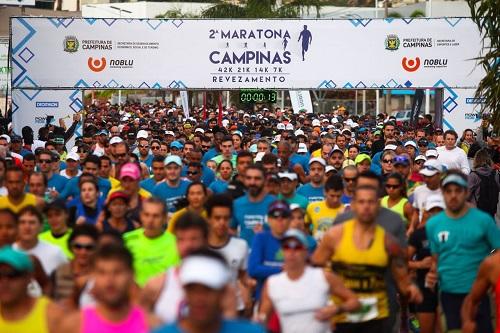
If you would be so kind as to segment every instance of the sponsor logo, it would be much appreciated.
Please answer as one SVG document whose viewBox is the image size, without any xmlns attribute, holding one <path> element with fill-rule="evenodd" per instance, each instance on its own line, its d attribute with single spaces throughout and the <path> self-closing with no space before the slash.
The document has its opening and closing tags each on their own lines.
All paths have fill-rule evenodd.
<svg viewBox="0 0 500 333">
<path fill-rule="evenodd" d="M 423 63 L 423 67 L 428 68 L 445 68 L 447 67 L 448 59 L 444 58 L 436 58 L 434 59 L 425 59 Z"/>
<path fill-rule="evenodd" d="M 415 59 L 407 58 L 408 57 L 403 57 L 402 62 L 402 68 L 409 72 L 414 72 L 419 69 L 420 65 L 420 59 L 419 57 L 415 57 Z"/>
<path fill-rule="evenodd" d="M 113 59 L 109 61 L 109 64 L 110 68 L 133 68 L 133 66 L 134 60 L 130 59 Z"/>
<path fill-rule="evenodd" d="M 82 40 L 82 49 L 85 50 L 112 50 L 113 48 L 113 44 L 111 40 Z"/>
<path fill-rule="evenodd" d="M 63 42 L 64 51 L 66 52 L 73 53 L 77 52 L 79 47 L 79 42 L 76 36 L 66 36 Z"/>
<path fill-rule="evenodd" d="M 38 108 L 58 108 L 59 106 L 59 102 L 48 102 L 43 101 L 39 102 L 36 102 L 35 106 Z"/>
<path fill-rule="evenodd" d="M 88 60 L 88 66 L 91 71 L 95 72 L 99 72 L 103 71 L 106 67 L 106 58 L 102 57 L 101 59 L 95 59 L 91 57 L 89 57 Z"/>
<path fill-rule="evenodd" d="M 34 117 L 35 123 L 38 124 L 43 124 L 45 125 L 47 121 L 47 118 L 50 117 L 50 123 L 54 123 L 55 122 L 55 118 L 51 115 L 47 115 L 45 116 L 40 116 Z"/>
<path fill-rule="evenodd" d="M 485 98 L 483 97 L 479 98 L 466 98 L 465 100 L 467 105 L 468 104 L 481 104 L 485 103 Z"/>
<path fill-rule="evenodd" d="M 436 47 L 455 47 L 460 45 L 460 44 L 457 40 L 453 39 L 440 39 L 436 40 Z"/>
<path fill-rule="evenodd" d="M 433 42 L 432 38 L 428 37 L 430 38 L 404 38 L 402 44 L 403 48 L 429 48 L 433 46 Z"/>
<path fill-rule="evenodd" d="M 400 44 L 400 40 L 398 36 L 394 34 L 390 34 L 392 35 L 388 35 L 385 40 L 385 49 L 391 51 L 395 51 L 399 49 Z"/>
</svg>

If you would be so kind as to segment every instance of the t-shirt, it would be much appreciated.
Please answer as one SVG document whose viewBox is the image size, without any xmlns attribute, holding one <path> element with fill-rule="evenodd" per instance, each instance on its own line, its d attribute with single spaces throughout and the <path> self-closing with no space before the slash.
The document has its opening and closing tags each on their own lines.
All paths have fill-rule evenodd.
<svg viewBox="0 0 500 333">
<path fill-rule="evenodd" d="M 154 189 L 154 188 L 157 184 L 157 183 L 154 177 L 152 177 L 141 181 L 140 183 L 140 187 L 145 190 L 151 193 Z"/>
<path fill-rule="evenodd" d="M 58 192 L 60 193 L 59 197 L 66 200 L 70 197 L 75 198 L 79 197 L 80 193 L 80 190 L 78 185 L 80 177 L 74 177 L 68 181 L 62 192 Z M 111 184 L 110 180 L 98 176 L 98 185 L 100 194 L 103 198 L 107 197 L 108 193 L 111 188 Z"/>
<path fill-rule="evenodd" d="M 58 174 L 53 174 L 51 178 L 49 180 L 48 178 L 47 187 L 50 189 L 54 189 L 59 193 L 61 193 L 64 189 L 69 180 L 66 178 Z"/>
<path fill-rule="evenodd" d="M 206 166 L 207 161 L 208 161 L 220 154 L 220 152 L 214 147 L 210 149 L 205 153 L 204 154 L 202 160 L 202 164 L 205 164 Z"/>
<path fill-rule="evenodd" d="M 210 184 L 209 189 L 215 194 L 222 193 L 226 192 L 226 191 L 228 187 L 228 182 L 225 181 L 220 179 L 217 179 Z"/>
<path fill-rule="evenodd" d="M 201 172 L 202 172 L 201 178 L 201 182 L 206 186 L 210 186 L 215 179 L 215 174 L 212 169 L 208 168 L 207 166 L 202 164 L 202 168 Z M 181 177 L 187 177 L 188 166 L 186 164 L 182 169 L 181 173 Z"/>
<path fill-rule="evenodd" d="M 413 207 L 417 209 L 419 209 L 419 221 L 423 220 L 422 219 L 423 214 L 425 210 L 425 204 L 427 200 L 430 196 L 442 196 L 442 192 L 440 188 L 438 188 L 435 190 L 430 190 L 425 184 L 415 188 L 412 198 L 413 198 Z"/>
<path fill-rule="evenodd" d="M 304 196 L 309 202 L 310 203 L 324 200 L 324 186 L 316 187 L 312 186 L 310 182 L 299 187 L 297 191 L 297 194 Z"/>
<path fill-rule="evenodd" d="M 463 150 L 458 147 L 454 147 L 453 149 L 449 150 L 444 146 L 440 147 L 435 148 L 439 154 L 437 159 L 449 169 L 460 169 L 463 173 L 468 174 L 470 173 L 470 168 L 467 156 Z"/>
<path fill-rule="evenodd" d="M 65 255 L 62 250 L 57 246 L 49 243 L 45 241 L 38 241 L 36 245 L 32 248 L 28 250 L 22 250 L 29 254 L 36 256 L 39 260 L 47 276 L 50 276 L 55 269 L 61 265 L 67 263 L 68 261 Z M 13 246 L 14 249 L 21 249 L 16 242 Z"/>
<path fill-rule="evenodd" d="M 414 257 L 408 259 L 415 259 L 416 261 L 420 261 L 427 257 L 431 256 L 430 248 L 426 233 L 426 229 L 423 227 L 415 230 L 410 236 L 408 242 L 409 246 L 414 247 L 416 251 Z M 417 282 L 420 287 L 425 286 L 425 277 L 429 269 L 416 269 L 417 278 Z"/>
<path fill-rule="evenodd" d="M 67 169 L 61 170 L 59 174 L 64 177 L 68 179 L 69 179 L 80 176 L 82 173 L 82 171 L 81 170 L 77 170 L 77 172 L 76 176 L 69 176 L 67 173 Z"/>
<path fill-rule="evenodd" d="M 289 198 L 285 198 L 282 194 L 280 194 L 277 196 L 278 200 L 282 200 L 286 201 L 289 205 L 293 204 L 297 204 L 301 209 L 305 211 L 306 210 L 309 203 L 309 202 L 306 197 L 303 196 L 299 194 L 295 193 L 293 197 Z"/>
<path fill-rule="evenodd" d="M 147 238 L 144 234 L 144 229 L 142 228 L 123 234 L 123 236 L 126 246 L 132 254 L 134 259 L 134 266 L 136 282 L 142 287 L 146 284 L 149 279 L 173 266 L 179 264 L 180 260 L 176 244 L 175 236 L 168 232 L 165 232 L 161 235 L 155 238 Z"/>
<path fill-rule="evenodd" d="M 339 207 L 333 208 L 328 207 L 326 201 L 322 201 L 309 204 L 306 211 L 306 221 L 312 225 L 312 233 L 315 239 L 321 239 L 323 234 L 332 226 L 335 219 L 338 214 L 343 211 L 344 205 L 341 204 Z"/>
<path fill-rule="evenodd" d="M 264 333 L 265 331 L 261 326 L 242 320 L 229 320 L 223 319 L 220 328 L 220 330 L 216 333 Z M 170 325 L 163 326 L 153 331 L 153 333 L 188 333 L 180 328 L 178 323 L 168 324 Z"/>
<path fill-rule="evenodd" d="M 249 199 L 248 194 L 233 201 L 233 215 L 231 223 L 231 227 L 235 229 L 239 228 L 239 236 L 246 241 L 249 246 L 251 246 L 254 235 L 254 227 L 258 225 L 267 225 L 267 214 L 269 205 L 277 199 L 271 195 L 265 195 L 260 202 L 251 202 Z"/>
<path fill-rule="evenodd" d="M 492 250 L 500 248 L 500 231 L 492 217 L 476 208 L 469 208 L 465 215 L 459 218 L 452 218 L 447 215 L 445 211 L 439 213 L 428 220 L 425 227 L 428 240 L 429 240 L 431 252 L 438 255 L 437 269 L 441 291 L 452 293 L 468 293 L 477 275 L 479 266 L 484 259 L 489 255 Z"/>
<path fill-rule="evenodd" d="M 179 200 L 183 199 L 186 195 L 188 184 L 189 186 L 190 181 L 181 179 L 177 187 L 172 187 L 168 185 L 166 181 L 161 182 L 154 187 L 152 194 L 156 197 L 161 199 L 165 201 L 167 208 L 168 212 L 173 213 L 177 210 L 176 206 Z"/>
<path fill-rule="evenodd" d="M 72 229 L 68 229 L 68 231 L 64 234 L 58 237 L 54 236 L 50 230 L 48 230 L 39 234 L 38 238 L 41 240 L 59 247 L 63 252 L 68 259 L 72 259 L 73 255 L 69 248 L 68 240 L 72 232 Z"/>
<path fill-rule="evenodd" d="M 225 157 L 221 154 L 219 154 L 211 159 L 211 160 L 216 162 L 218 166 L 223 160 L 224 160 L 228 159 L 229 160 L 232 162 L 233 168 L 236 168 L 237 160 L 237 155 L 235 154 L 232 155 L 230 159 L 227 158 Z"/>
<path fill-rule="evenodd" d="M 12 203 L 9 199 L 7 195 L 5 196 L 0 196 L 0 209 L 8 208 L 17 214 L 20 210 L 27 206 L 36 206 L 37 202 L 36 196 L 30 193 L 25 193 L 24 199 L 18 204 L 16 205 Z"/>
<path fill-rule="evenodd" d="M 172 233 L 174 232 L 174 228 L 177 222 L 181 216 L 187 212 L 188 212 L 188 208 L 186 207 L 185 207 L 181 209 L 172 214 L 169 219 L 168 224 L 167 230 Z M 203 209 L 200 215 L 202 217 L 205 219 L 207 218 L 207 213 L 205 209 Z"/>
<path fill-rule="evenodd" d="M 218 248 L 214 247 L 209 247 L 213 250 L 220 253 L 226 260 L 228 264 L 231 271 L 231 280 L 233 283 L 236 291 L 238 302 L 237 310 L 244 310 L 244 303 L 237 283 L 238 281 L 238 276 L 240 271 L 247 271 L 249 249 L 247 244 L 244 240 L 234 237 L 230 237 L 228 242 L 223 246 Z"/>
</svg>

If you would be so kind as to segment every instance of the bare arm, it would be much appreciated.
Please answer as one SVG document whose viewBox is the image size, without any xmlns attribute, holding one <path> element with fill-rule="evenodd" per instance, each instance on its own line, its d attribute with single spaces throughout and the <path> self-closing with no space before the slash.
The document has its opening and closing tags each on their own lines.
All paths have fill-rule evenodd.
<svg viewBox="0 0 500 333">
<path fill-rule="evenodd" d="M 49 331 L 52 333 L 52 332 L 61 333 L 75 333 L 80 332 L 81 327 L 81 315 L 79 311 L 75 311 L 68 314 L 70 315 L 66 314 L 60 321 L 59 324 L 55 327 L 53 331 Z"/>
<path fill-rule="evenodd" d="M 343 226 L 339 225 L 340 226 L 335 226 L 328 230 L 325 234 L 323 238 L 316 249 L 311 258 L 311 261 L 314 265 L 323 267 L 327 265 L 332 255 L 333 255 L 338 235 L 341 234 Z"/>
<path fill-rule="evenodd" d="M 163 288 L 165 283 L 166 274 L 164 273 L 151 279 L 148 282 L 141 291 L 139 295 L 139 305 L 149 312 L 153 312 L 154 307 Z"/>
<path fill-rule="evenodd" d="M 409 226 L 407 234 L 407 236 L 411 234 L 416 228 L 418 226 L 419 220 L 419 209 L 415 208 L 414 207 L 413 212 L 411 219 L 409 221 Z"/>
<path fill-rule="evenodd" d="M 261 294 L 261 300 L 257 317 L 257 321 L 264 325 L 265 326 L 273 310 L 273 307 L 272 302 L 269 296 L 268 289 L 268 285 L 269 284 L 265 283 Z"/>
<path fill-rule="evenodd" d="M 361 304 L 357 298 L 356 294 L 346 287 L 343 282 L 337 275 L 332 272 L 325 272 L 325 276 L 330 286 L 330 290 L 331 294 L 338 297 L 342 299 L 343 303 L 339 307 L 337 313 L 346 312 L 350 312 L 358 310 L 361 306 Z"/>
<path fill-rule="evenodd" d="M 407 220 L 410 221 L 411 221 L 413 217 L 413 213 L 414 209 L 412 205 L 408 202 L 404 205 L 404 214 Z"/>
</svg>

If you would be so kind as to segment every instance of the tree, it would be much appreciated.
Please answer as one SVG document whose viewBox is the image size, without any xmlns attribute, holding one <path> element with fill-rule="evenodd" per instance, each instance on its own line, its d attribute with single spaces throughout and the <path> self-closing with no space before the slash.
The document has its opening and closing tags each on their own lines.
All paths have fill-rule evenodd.
<svg viewBox="0 0 500 333">
<path fill-rule="evenodd" d="M 475 97 L 484 99 L 484 107 L 482 111 L 492 112 L 491 120 L 495 133 L 500 133 L 500 32 L 500 14 L 498 0 L 466 0 L 471 10 L 471 15 L 472 19 L 477 25 L 482 37 L 482 48 L 481 52 L 476 59 L 478 63 L 485 70 L 486 74 L 480 82 L 476 91 Z"/>
<path fill-rule="evenodd" d="M 411 18 L 426 17 L 425 13 L 423 11 L 419 10 L 414 10 L 416 11 L 413 11 L 410 15 Z"/>
<path fill-rule="evenodd" d="M 320 15 L 321 0 L 297 0 L 293 1 L 288 4 L 279 6 L 276 5 L 276 0 L 247 0 L 246 4 L 242 6 L 224 3 L 222 4 L 218 4 L 209 8 L 202 13 L 202 17 L 207 18 L 238 18 L 242 19 L 271 18 L 299 18 L 301 15 L 301 8 L 304 8 L 308 11 L 310 7 L 314 7 L 316 10 L 316 15 L 319 19 Z"/>
</svg>

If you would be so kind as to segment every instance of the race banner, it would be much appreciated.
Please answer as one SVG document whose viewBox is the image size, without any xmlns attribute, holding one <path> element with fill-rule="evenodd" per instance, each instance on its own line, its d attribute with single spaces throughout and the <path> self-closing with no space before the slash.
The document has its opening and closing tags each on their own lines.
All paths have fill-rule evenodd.
<svg viewBox="0 0 500 333">
<path fill-rule="evenodd" d="M 59 126 L 59 119 L 62 119 L 68 129 L 73 121 L 73 114 L 82 110 L 83 106 L 81 90 L 28 90 L 12 89 L 12 121 L 14 133 L 21 135 L 23 126 L 30 126 L 33 130 L 36 138 L 39 129 L 48 123 Z M 74 146 L 74 137 L 82 135 L 82 127 L 78 125 L 74 135 L 68 142 L 68 147 Z"/>
<path fill-rule="evenodd" d="M 13 17 L 11 21 L 13 88 L 65 88 L 116 89 L 120 88 L 167 89 L 277 89 L 296 90 L 319 89 L 403 89 L 430 88 L 441 82 L 452 88 L 475 88 L 485 72 L 475 62 L 481 48 L 481 37 L 474 22 L 467 18 L 299 20 L 190 20 L 65 18 Z M 194 47 L 194 52 L 185 52 Z"/>
<path fill-rule="evenodd" d="M 10 69 L 8 59 L 8 52 L 9 46 L 7 37 L 6 39 L 1 38 L 0 41 L 0 96 L 5 96 L 7 92 L 8 84 L 10 84 Z"/>
<path fill-rule="evenodd" d="M 183 90 L 184 91 L 180 91 L 181 104 L 183 109 L 184 117 L 185 119 L 189 118 L 189 96 L 187 91 Z"/>
<path fill-rule="evenodd" d="M 454 129 L 460 136 L 463 131 L 468 128 L 474 130 L 481 126 L 482 120 L 482 115 L 484 99 L 475 97 L 475 89 L 453 89 L 449 87 L 443 87 L 443 130 Z"/>
<path fill-rule="evenodd" d="M 307 114 L 308 113 L 313 113 L 313 108 L 310 94 L 309 90 L 296 90 L 292 91 L 293 90 L 289 91 L 290 99 L 294 113 L 296 114 L 300 113 L 301 110 L 305 109 Z"/>
</svg>

